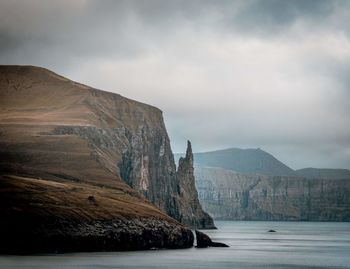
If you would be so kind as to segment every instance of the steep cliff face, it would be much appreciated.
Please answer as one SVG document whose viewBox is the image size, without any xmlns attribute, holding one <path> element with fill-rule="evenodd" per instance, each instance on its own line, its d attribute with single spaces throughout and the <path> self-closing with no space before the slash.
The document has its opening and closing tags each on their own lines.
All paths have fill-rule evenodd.
<svg viewBox="0 0 350 269">
<path fill-rule="evenodd" d="M 70 138 L 82 139 L 87 143 L 91 156 L 99 165 L 112 174 L 123 179 L 130 186 L 141 194 L 164 212 L 178 220 L 183 219 L 185 224 L 195 223 L 198 216 L 194 215 L 185 216 L 186 211 L 181 208 L 190 206 L 180 201 L 180 181 L 176 174 L 176 169 L 168 135 L 166 131 L 161 111 L 154 107 L 125 98 L 117 94 L 102 91 L 74 82 L 42 68 L 19 66 L 1 66 L 1 113 L 2 133 L 15 133 L 19 126 L 26 132 L 31 134 L 31 140 L 39 142 L 46 141 L 45 154 L 59 155 L 50 151 L 48 144 L 52 141 L 58 144 L 65 144 Z M 2 152 L 3 159 L 16 155 L 16 160 L 20 165 L 8 162 L 3 165 L 5 169 L 17 171 L 25 166 L 23 170 L 38 169 L 43 172 L 60 175 L 64 178 L 76 178 L 94 182 L 103 179 L 94 176 L 94 171 L 85 168 L 83 163 L 68 163 L 67 167 L 50 164 L 38 160 L 38 151 L 34 153 L 35 142 L 27 145 L 19 145 L 18 140 L 13 143 L 5 143 Z M 38 161 L 25 165 L 23 155 Z M 182 191 L 182 197 L 188 191 L 184 185 Z M 26 146 L 31 151 L 23 150 Z M 50 162 L 50 158 L 46 158 L 46 162 Z M 63 156 L 56 156 L 63 160 Z M 21 152 L 20 156 L 14 153 Z"/>
<path fill-rule="evenodd" d="M 272 177 L 242 174 L 220 168 L 213 168 L 196 166 L 195 171 L 196 183 L 199 195 L 199 199 L 204 209 L 216 219 L 239 220 L 300 220 L 323 221 L 350 221 L 350 179 L 340 179 L 336 180 L 328 179 L 311 179 L 299 177 Z"/>
<path fill-rule="evenodd" d="M 128 249 L 155 247 L 176 247 L 177 243 L 166 241 L 178 238 L 184 238 L 180 246 L 186 247 L 192 246 L 190 234 L 185 235 L 189 230 L 160 211 L 189 225 L 197 221 L 198 216 L 186 215 L 187 208 L 192 206 L 182 202 L 181 197 L 186 196 L 188 189 L 184 186 L 180 189 L 180 181 L 177 174 L 168 136 L 164 124 L 161 111 L 154 107 L 125 98 L 117 94 L 101 91 L 75 82 L 60 76 L 46 69 L 28 66 L 0 66 L 0 176 L 11 182 L 10 187 L 3 189 L 2 197 L 8 197 L 8 203 L 4 203 L 1 212 L 10 218 L 1 224 L 10 227 L 16 227 L 10 217 L 18 215 L 8 209 L 29 212 L 28 219 L 44 219 L 52 217 L 50 209 L 62 209 L 61 220 L 53 219 L 54 223 L 75 223 L 69 214 L 70 210 L 77 211 L 83 206 L 81 214 L 89 217 L 87 221 L 95 228 L 82 229 L 81 237 L 97 233 L 100 229 L 115 236 L 118 229 L 113 230 L 109 224 L 112 217 L 116 223 L 123 220 L 140 223 L 129 236 L 142 235 L 142 228 L 151 227 L 145 239 L 152 243 L 141 246 L 133 244 Z M 105 192 L 109 197 L 113 192 L 115 203 L 96 203 L 97 207 L 90 207 L 94 202 L 95 192 Z M 64 192 L 58 197 L 52 182 L 67 184 L 72 200 L 72 209 L 66 205 L 68 194 Z M 107 214 L 101 223 L 98 223 L 99 214 L 92 214 L 99 211 L 114 212 L 115 209 L 122 210 L 127 207 L 124 215 Z M 156 230 L 160 231 L 164 240 L 161 244 L 156 245 L 150 236 L 157 234 Z M 63 226 L 56 231 L 64 237 L 56 239 L 72 238 L 69 229 L 64 230 Z M 14 189 L 27 194 L 24 199 L 16 200 L 17 195 L 7 195 Z M 47 197 L 50 202 L 48 208 L 35 217 Z M 84 197 L 82 206 L 73 196 L 80 197 L 80 190 L 92 200 Z M 22 177 L 31 182 L 30 189 L 23 188 Z M 125 235 L 121 241 L 126 244 L 129 238 Z M 112 249 L 122 249 L 122 245 L 114 245 Z M 33 203 L 32 198 L 38 196 L 40 201 Z M 149 219 L 143 223 L 137 222 L 140 218 L 144 220 Z M 160 210 L 149 204 L 145 197 Z M 165 224 L 166 229 L 161 229 L 161 223 Z M 169 233 L 172 229 L 176 234 Z M 145 209 L 150 209 L 151 214 Z"/>
<path fill-rule="evenodd" d="M 187 147 L 186 156 L 179 159 L 179 164 L 177 172 L 177 176 L 180 181 L 180 208 L 181 216 L 180 218 L 181 222 L 186 223 L 192 227 L 200 227 L 209 229 L 211 228 L 215 228 L 213 220 L 207 213 L 203 211 L 201 204 L 199 203 L 197 190 L 195 184 L 195 180 L 193 162 L 193 156 L 192 149 L 190 141 L 187 141 Z"/>
</svg>

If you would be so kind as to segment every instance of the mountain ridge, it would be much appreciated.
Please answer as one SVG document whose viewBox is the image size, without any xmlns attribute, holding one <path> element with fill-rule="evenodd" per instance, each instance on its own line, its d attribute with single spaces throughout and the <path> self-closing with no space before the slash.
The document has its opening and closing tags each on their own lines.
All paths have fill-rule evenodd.
<svg viewBox="0 0 350 269">
<path fill-rule="evenodd" d="M 202 152 L 194 153 L 194 160 L 195 164 L 204 166 L 215 167 L 219 167 L 243 173 L 260 174 L 272 176 L 273 175 L 279 175 L 296 176 L 294 170 L 288 167 L 288 166 L 281 162 L 271 154 L 258 148 L 259 149 L 252 149 L 228 148 L 228 149 L 212 151 L 208 152 Z M 179 154 L 175 154 L 175 156 L 179 156 Z"/>
<path fill-rule="evenodd" d="M 335 179 L 350 178 L 350 169 L 326 168 L 315 168 L 311 167 L 293 170 L 270 153 L 259 148 L 242 148 L 230 147 L 232 148 L 221 149 L 212 151 L 198 152 L 194 153 L 194 161 L 195 165 L 199 165 L 205 167 L 221 168 L 245 174 L 257 174 L 269 176 L 288 176 L 314 178 L 326 178 Z M 177 161 L 185 153 L 175 153 L 174 155 Z M 268 160 L 273 163 L 272 167 L 264 166 Z"/>
<path fill-rule="evenodd" d="M 306 168 L 295 170 L 298 175 L 301 176 L 309 178 L 331 179 L 350 179 L 350 171 L 349 169 L 329 168 L 315 168 L 310 167 Z"/>
</svg>

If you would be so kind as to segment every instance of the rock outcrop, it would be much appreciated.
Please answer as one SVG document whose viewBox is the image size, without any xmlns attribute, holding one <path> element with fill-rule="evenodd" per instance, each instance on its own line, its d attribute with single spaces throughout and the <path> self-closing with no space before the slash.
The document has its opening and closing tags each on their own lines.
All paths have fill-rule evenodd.
<svg viewBox="0 0 350 269">
<path fill-rule="evenodd" d="M 271 177 L 259 175 L 251 175 L 243 174 L 221 168 L 205 167 L 195 166 L 196 185 L 199 193 L 199 199 L 205 211 L 210 213 L 215 219 L 236 220 L 292 220 L 315 221 L 350 221 L 350 179 L 317 179 L 298 177 Z"/>
<path fill-rule="evenodd" d="M 215 228 L 213 220 L 207 213 L 203 211 L 202 207 L 198 199 L 198 195 L 197 190 L 195 184 L 195 180 L 193 162 L 193 158 L 192 147 L 190 141 L 188 141 L 187 144 L 186 156 L 179 159 L 179 163 L 177 172 L 177 176 L 179 180 L 180 192 L 180 221 L 187 224 L 192 227 L 198 227 L 210 229 Z"/>
<path fill-rule="evenodd" d="M 206 223 L 197 220 L 202 216 L 190 215 L 187 207 L 193 207 L 180 199 L 189 195 L 186 186 L 181 184 L 177 174 L 169 140 L 160 109 L 131 100 L 119 95 L 95 89 L 72 81 L 43 68 L 28 66 L 0 66 L 0 176 L 8 178 L 13 184 L 8 188 L 2 189 L 2 197 L 7 197 L 6 203 L 2 204 L 0 214 L 8 217 L 1 223 L 2 227 L 20 227 L 16 212 L 22 212 L 25 219 L 50 219 L 54 211 L 60 209 L 60 219 L 52 222 L 57 224 L 57 237 L 54 231 L 48 242 L 53 238 L 60 240 L 79 238 L 83 241 L 89 238 L 105 238 L 104 233 L 114 235 L 109 238 L 118 238 L 116 231 L 120 231 L 124 238 L 121 242 L 134 242 L 126 249 L 134 249 L 156 247 L 191 247 L 191 238 L 188 234 L 189 230 L 175 220 L 183 221 L 186 225 Z M 113 229 L 110 223 L 112 219 L 120 228 L 126 220 L 125 228 L 132 222 L 137 228 L 132 231 L 124 233 L 122 228 Z M 69 192 L 62 191 L 58 198 L 56 188 L 48 188 L 59 184 L 67 184 Z M 83 224 L 72 218 L 70 211 L 86 217 Z M 72 230 L 74 236 L 68 231 L 71 223 L 84 228 Z M 30 182 L 30 189 L 22 188 L 24 182 L 18 178 L 25 178 L 25 182 Z M 11 230 L 0 229 L 14 235 L 18 232 L 20 228 Z M 84 192 L 83 205 L 75 197 L 80 197 L 80 192 Z M 158 238 L 158 230 L 164 240 L 160 243 L 151 237 Z M 113 249 L 123 249 L 122 243 L 113 245 Z M 13 188 L 20 193 L 32 194 L 22 196 L 12 192 Z M 104 200 L 97 193 L 102 193 L 111 198 Z M 102 245 L 96 241 L 96 250 L 101 249 Z M 49 234 L 45 227 L 40 230 L 45 234 Z M 141 238 L 139 243 L 129 238 Z M 48 231 L 56 230 L 51 224 Z M 105 213 L 101 221 L 100 211 Z M 198 202 L 198 200 L 187 200 L 187 202 Z M 167 227 L 162 230 L 161 223 Z M 143 238 L 151 243 L 142 242 Z M 64 199 L 69 194 L 71 198 Z M 37 197 L 39 202 L 33 202 Z"/>
<path fill-rule="evenodd" d="M 197 230 L 195 230 L 197 244 L 196 247 L 199 248 L 216 247 L 229 247 L 229 246 L 223 243 L 217 242 L 213 242 L 210 238 L 209 236 L 204 233 Z"/>
</svg>

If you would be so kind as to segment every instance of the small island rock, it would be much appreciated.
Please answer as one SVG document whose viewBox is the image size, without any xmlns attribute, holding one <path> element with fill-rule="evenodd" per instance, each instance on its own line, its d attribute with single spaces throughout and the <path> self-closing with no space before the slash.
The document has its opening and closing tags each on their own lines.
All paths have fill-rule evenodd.
<svg viewBox="0 0 350 269">
<path fill-rule="evenodd" d="M 229 247 L 229 246 L 223 243 L 217 242 L 213 242 L 208 235 L 197 230 L 195 230 L 197 242 L 197 248 L 217 247 Z"/>
</svg>

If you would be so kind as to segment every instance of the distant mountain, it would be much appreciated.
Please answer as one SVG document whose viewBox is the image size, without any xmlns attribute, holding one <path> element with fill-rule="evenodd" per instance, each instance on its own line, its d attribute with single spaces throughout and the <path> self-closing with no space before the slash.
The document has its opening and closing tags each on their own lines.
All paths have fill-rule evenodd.
<svg viewBox="0 0 350 269">
<path fill-rule="evenodd" d="M 308 178 L 312 178 L 331 179 L 350 179 L 350 170 L 346 169 L 330 169 L 310 168 L 306 168 L 302 169 L 296 170 L 296 172 L 299 176 Z"/>
<path fill-rule="evenodd" d="M 247 174 L 259 174 L 269 176 L 296 176 L 295 171 L 275 158 L 274 156 L 260 149 L 249 149 L 229 148 L 231 149 L 219 150 L 210 152 L 196 153 L 194 155 L 194 160 L 195 164 L 203 166 L 224 168 L 225 169 Z M 179 157 L 180 155 L 176 153 L 175 157 Z"/>
</svg>

